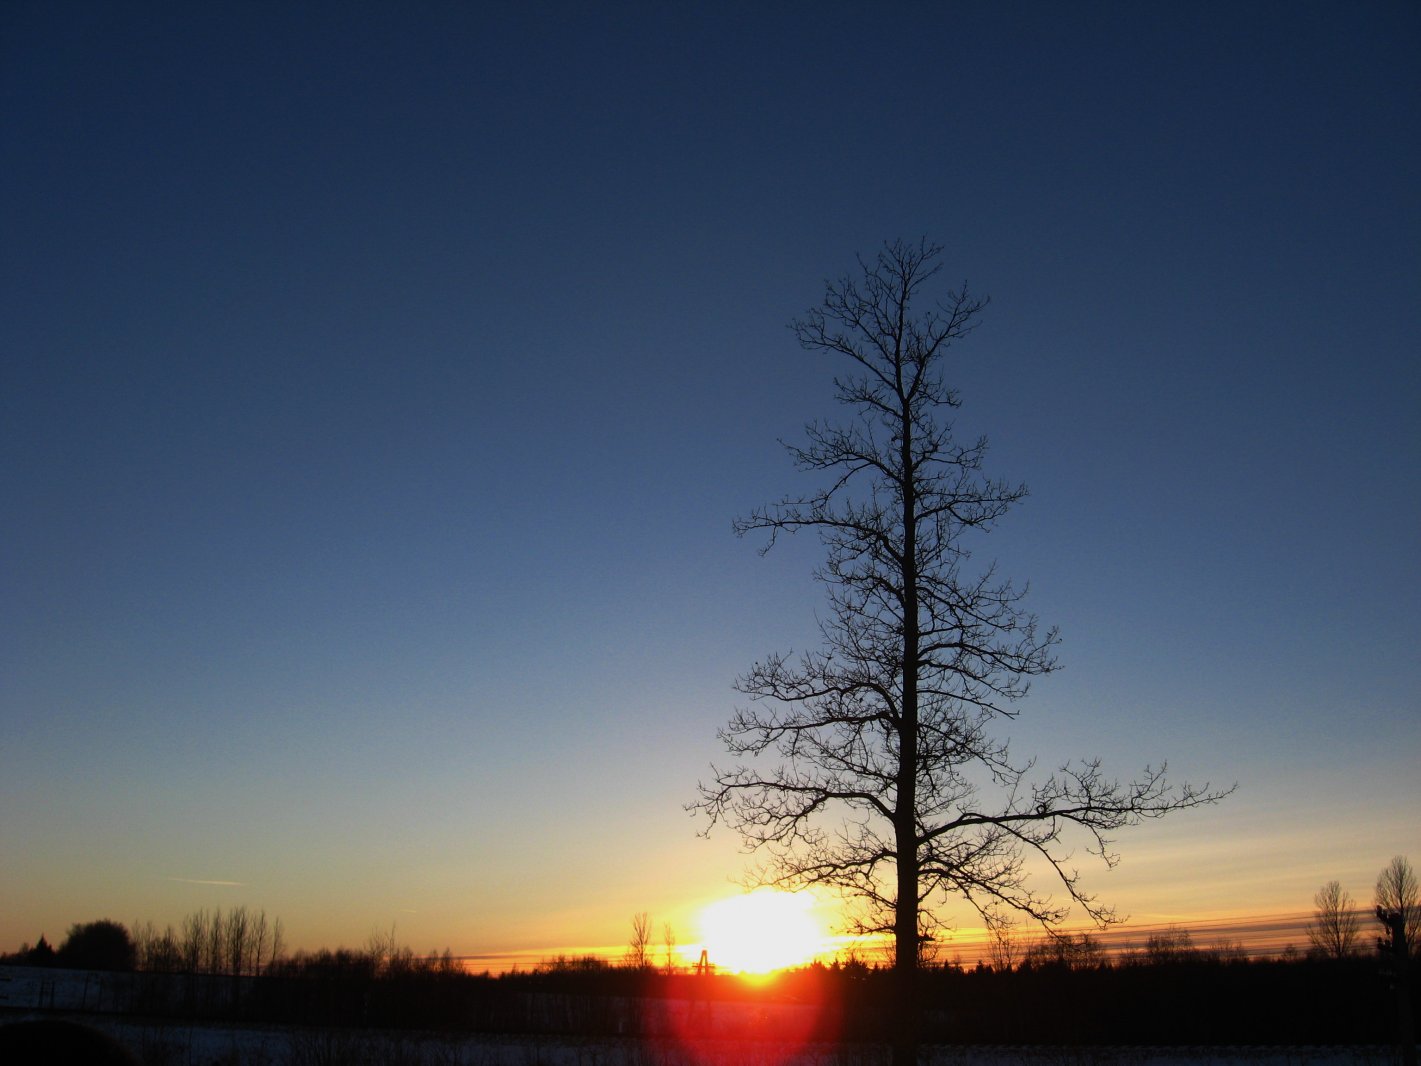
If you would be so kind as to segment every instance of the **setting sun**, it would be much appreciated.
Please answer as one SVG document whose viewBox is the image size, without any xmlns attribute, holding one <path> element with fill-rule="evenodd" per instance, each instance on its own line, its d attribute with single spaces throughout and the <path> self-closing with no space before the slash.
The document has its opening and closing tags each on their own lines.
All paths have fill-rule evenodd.
<svg viewBox="0 0 1421 1066">
<path fill-rule="evenodd" d="M 827 950 L 825 933 L 812 911 L 815 901 L 808 893 L 789 893 L 770 890 L 758 891 L 721 900 L 706 907 L 701 915 L 702 942 L 710 962 L 722 971 L 759 973 L 806 964 Z"/>
</svg>

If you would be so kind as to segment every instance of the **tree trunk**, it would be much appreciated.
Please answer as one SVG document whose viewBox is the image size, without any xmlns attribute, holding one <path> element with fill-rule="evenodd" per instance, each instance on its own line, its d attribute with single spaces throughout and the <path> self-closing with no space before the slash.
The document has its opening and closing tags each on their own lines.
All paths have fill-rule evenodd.
<svg viewBox="0 0 1421 1066">
<path fill-rule="evenodd" d="M 1396 1039 L 1401 1062 L 1406 1066 L 1417 1066 L 1417 1049 L 1411 1005 L 1410 984 L 1411 971 L 1410 946 L 1407 941 L 1405 915 L 1400 909 L 1388 910 L 1378 905 L 1376 914 L 1389 933 L 1391 982 L 1396 998 Z"/>
<path fill-rule="evenodd" d="M 902 586 L 903 590 L 902 697 L 895 824 L 896 871 L 895 954 L 894 1066 L 916 1066 L 918 1044 L 918 1001 L 917 976 L 919 949 L 916 773 L 917 769 L 919 637 L 916 519 L 916 487 L 912 474 L 912 426 L 910 404 L 904 401 L 899 461 L 901 481 L 903 537 Z"/>
<path fill-rule="evenodd" d="M 895 942 L 894 1001 L 892 1011 L 892 1066 L 916 1066 L 919 1038 L 918 1025 L 917 950 L 916 884 L 909 884 L 910 896 L 903 897 L 903 884 L 901 876 L 899 886 L 900 900 L 896 916 Z M 915 902 L 905 907 L 901 901 L 906 898 Z M 905 934 L 905 915 L 911 925 Z"/>
</svg>

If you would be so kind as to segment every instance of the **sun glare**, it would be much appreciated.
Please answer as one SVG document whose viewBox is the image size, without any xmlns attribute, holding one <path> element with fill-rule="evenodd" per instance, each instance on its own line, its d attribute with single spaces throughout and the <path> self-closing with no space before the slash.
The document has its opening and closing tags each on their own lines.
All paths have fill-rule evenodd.
<svg viewBox="0 0 1421 1066">
<path fill-rule="evenodd" d="M 701 915 L 702 943 L 711 964 L 721 971 L 764 974 L 774 970 L 807 964 L 827 950 L 824 931 L 812 913 L 815 901 L 808 893 L 790 893 L 762 889 L 754 892 L 721 900 L 706 907 Z"/>
</svg>

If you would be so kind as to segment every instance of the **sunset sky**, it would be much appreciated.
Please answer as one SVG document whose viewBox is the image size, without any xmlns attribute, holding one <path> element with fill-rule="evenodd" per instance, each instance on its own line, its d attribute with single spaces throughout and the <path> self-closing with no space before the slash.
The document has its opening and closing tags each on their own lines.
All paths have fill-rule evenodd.
<svg viewBox="0 0 1421 1066">
<path fill-rule="evenodd" d="M 1168 758 L 1173 776 L 1239 788 L 1227 802 L 1127 833 L 1116 871 L 1087 866 L 1086 884 L 1142 923 L 1304 912 L 1321 883 L 1337 878 L 1361 903 L 1393 854 L 1421 859 L 1421 11 L 1414 3 L 1307 4 L 684 4 L 10 3 L 0 8 L 0 953 L 97 917 L 177 923 L 190 910 L 243 904 L 282 918 L 291 947 L 354 945 L 394 925 L 400 942 L 468 955 L 618 948 L 640 910 L 694 942 L 699 908 L 734 892 L 747 858 L 687 814 L 737 700 L 730 684 L 757 656 L 816 644 L 818 544 L 804 537 L 761 557 L 730 521 L 799 484 L 777 440 L 830 413 L 831 362 L 799 350 L 785 325 L 887 238 L 927 236 L 945 244 L 946 275 L 993 301 L 949 373 L 962 392 L 961 431 L 991 436 L 990 471 L 1033 490 L 978 555 L 1031 586 L 1031 607 L 1062 632 L 1062 671 L 1038 683 L 1009 734 L 1042 768 L 1096 753 L 1121 777 Z"/>
</svg>

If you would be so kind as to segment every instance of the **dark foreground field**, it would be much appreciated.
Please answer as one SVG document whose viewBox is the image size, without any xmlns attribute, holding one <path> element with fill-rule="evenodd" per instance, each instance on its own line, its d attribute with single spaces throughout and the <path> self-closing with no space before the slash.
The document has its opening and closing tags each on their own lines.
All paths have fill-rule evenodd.
<svg viewBox="0 0 1421 1066">
<path fill-rule="evenodd" d="M 475 1035 L 398 1030 L 354 1030 L 121 1020 L 106 1016 L 64 1015 L 65 1020 L 99 1031 L 125 1050 L 133 1063 L 143 1066 L 886 1066 L 890 1058 L 886 1047 L 872 1044 L 804 1044 L 767 1039 L 686 1041 L 670 1038 L 555 1037 Z M 1132 1047 L 958 1046 L 928 1045 L 922 1049 L 922 1066 L 1243 1066 L 1388 1066 L 1398 1060 L 1391 1049 L 1375 1047 Z M 4 1047 L 5 1028 L 34 1016 L 11 1014 L 0 1017 L 0 1050 Z M 6 1066 L 30 1066 L 29 1062 L 6 1059 Z M 34 1063 L 65 1061 L 43 1056 Z"/>
<path fill-rule="evenodd" d="M 882 972 L 860 967 L 815 967 L 760 984 L 726 976 L 668 975 L 599 967 L 555 966 L 536 972 L 493 977 L 424 969 L 382 974 L 357 967 L 266 977 L 80 971 L 32 967 L 0 967 L 0 1025 L 61 1018 L 104 1032 L 144 1066 L 727 1066 L 876 1066 L 887 1061 L 890 982 Z M 1040 967 L 1001 972 L 950 969 L 925 973 L 922 984 L 924 1064 L 1118 1064 L 1122 1066 L 1256 1063 L 1260 1066 L 1332 1066 L 1395 1063 L 1395 992 L 1368 962 L 1336 964 L 1293 962 L 1160 966 Z"/>
</svg>

